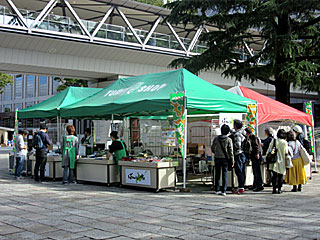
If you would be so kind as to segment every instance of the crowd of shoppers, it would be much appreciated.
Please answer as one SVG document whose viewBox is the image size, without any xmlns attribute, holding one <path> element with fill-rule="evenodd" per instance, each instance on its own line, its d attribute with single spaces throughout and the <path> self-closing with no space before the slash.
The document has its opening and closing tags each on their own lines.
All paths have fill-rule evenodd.
<svg viewBox="0 0 320 240">
<path fill-rule="evenodd" d="M 281 194 L 284 180 L 287 184 L 292 185 L 292 192 L 302 191 L 302 185 L 306 184 L 307 180 L 303 159 L 300 152 L 303 147 L 307 149 L 308 141 L 303 138 L 303 133 L 301 127 L 297 125 L 291 130 L 287 132 L 283 129 L 279 129 L 274 137 L 274 131 L 271 127 L 265 128 L 265 139 L 261 140 L 254 134 L 250 128 L 243 129 L 243 123 L 239 120 L 234 120 L 233 130 L 230 130 L 228 125 L 221 125 L 221 135 L 214 138 L 211 148 L 214 155 L 215 167 L 215 175 L 214 179 L 215 193 L 221 195 L 225 196 L 228 184 L 228 170 L 231 171 L 234 169 L 238 182 L 238 187 L 233 189 L 232 193 L 241 194 L 245 192 L 246 170 L 246 166 L 251 162 L 254 179 L 253 182 L 252 190 L 256 192 L 264 190 L 264 187 L 271 183 L 273 189 L 272 194 Z M 266 182 L 264 185 L 262 176 L 261 167 L 267 154 L 272 151 L 276 151 L 276 161 L 272 163 L 266 163 L 267 171 Z M 220 179 L 222 171 L 222 189 L 220 186 Z"/>
</svg>

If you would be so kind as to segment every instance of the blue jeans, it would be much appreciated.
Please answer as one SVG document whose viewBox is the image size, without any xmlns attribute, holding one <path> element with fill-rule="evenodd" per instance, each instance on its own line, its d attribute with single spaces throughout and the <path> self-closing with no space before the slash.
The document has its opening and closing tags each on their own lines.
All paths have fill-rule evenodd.
<svg viewBox="0 0 320 240">
<path fill-rule="evenodd" d="M 21 157 L 16 157 L 15 175 L 16 177 L 20 177 L 21 176 L 21 172 L 23 168 L 25 157 L 24 155 L 19 156 Z"/>
<path fill-rule="evenodd" d="M 64 167 L 63 178 L 63 182 L 68 182 L 68 177 L 69 179 L 69 182 L 74 182 L 74 169 L 71 169 L 67 166 Z M 68 176 L 68 170 L 69 172 L 69 177 Z"/>
<path fill-rule="evenodd" d="M 263 184 L 261 170 L 261 164 L 262 158 L 260 154 L 259 160 L 258 158 L 257 160 L 255 156 L 253 156 L 251 157 L 252 161 L 252 166 L 254 178 L 253 187 L 262 187 Z"/>
<path fill-rule="evenodd" d="M 237 176 L 238 180 L 238 188 L 244 188 L 245 181 L 246 177 L 246 171 L 245 173 L 246 167 L 246 158 L 244 154 L 245 153 L 240 153 L 242 154 L 235 155 L 235 172 Z"/>
<path fill-rule="evenodd" d="M 220 179 L 221 169 L 222 171 L 222 188 L 223 186 L 222 192 L 224 192 L 225 193 L 227 189 L 228 171 L 228 160 L 226 159 L 216 158 L 215 161 L 215 188 L 216 192 L 220 191 Z"/>
</svg>

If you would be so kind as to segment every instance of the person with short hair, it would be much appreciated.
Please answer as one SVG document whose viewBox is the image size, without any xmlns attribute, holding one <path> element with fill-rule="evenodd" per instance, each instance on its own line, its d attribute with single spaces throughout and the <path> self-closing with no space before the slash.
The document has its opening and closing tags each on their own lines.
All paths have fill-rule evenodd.
<svg viewBox="0 0 320 240">
<path fill-rule="evenodd" d="M 283 175 L 285 174 L 286 170 L 285 162 L 286 156 L 289 152 L 288 148 L 288 144 L 286 140 L 287 136 L 287 132 L 283 129 L 279 129 L 277 133 L 277 139 L 273 139 L 273 141 L 271 142 L 267 152 L 271 152 L 273 148 L 274 142 L 275 140 L 275 146 L 277 150 L 277 159 L 275 163 L 270 163 L 269 168 L 273 171 L 272 178 L 273 194 L 277 194 L 275 193 L 281 194 L 282 192 L 281 187 L 282 189 L 283 179 Z M 278 186 L 278 190 L 277 192 L 277 188 Z"/>
<path fill-rule="evenodd" d="M 228 125 L 224 124 L 221 127 L 221 135 L 218 136 L 214 138 L 213 143 L 211 147 L 212 153 L 214 154 L 215 168 L 215 188 L 216 194 L 224 196 L 226 195 L 226 193 L 228 182 L 228 164 L 231 164 L 232 168 L 234 165 L 234 160 L 233 147 L 232 140 L 228 137 L 229 131 L 230 133 L 230 128 Z M 223 187 L 221 192 L 220 190 L 220 181 L 221 169 L 222 171 L 222 185 Z M 230 163 L 227 161 L 231 161 Z"/>
<path fill-rule="evenodd" d="M 78 159 L 79 155 L 79 149 L 78 138 L 74 135 L 75 131 L 75 127 L 72 125 L 68 125 L 66 128 L 68 134 L 63 137 L 62 148 L 62 167 L 64 168 L 63 175 L 63 180 L 62 184 L 67 184 L 69 180 L 69 183 L 77 184 L 74 178 L 74 174 L 75 164 L 76 159 Z M 68 174 L 69 171 L 69 176 Z"/>
<path fill-rule="evenodd" d="M 15 179 L 19 180 L 20 178 L 21 180 L 21 174 L 26 156 L 27 154 L 27 146 L 25 143 L 25 139 L 28 135 L 28 131 L 26 130 L 20 130 L 15 140 L 15 157 L 16 161 L 15 172 Z"/>
<path fill-rule="evenodd" d="M 274 131 L 272 127 L 268 127 L 264 130 L 266 138 L 261 141 L 262 143 L 262 155 L 265 156 L 266 156 L 268 148 L 269 148 L 270 144 L 274 138 L 273 137 L 273 133 Z M 269 168 L 269 164 L 267 161 L 266 165 L 267 169 L 266 183 L 265 186 L 267 186 L 271 187 L 272 185 L 272 172 Z"/>
<path fill-rule="evenodd" d="M 91 131 L 88 127 L 86 130 L 85 128 L 85 134 L 84 132 L 85 136 L 81 139 L 81 144 L 86 147 L 86 156 L 91 155 L 93 152 L 93 139 L 91 135 Z"/>
<path fill-rule="evenodd" d="M 126 144 L 121 140 L 119 139 L 117 131 L 112 131 L 110 134 L 110 138 L 112 139 L 112 143 L 109 148 L 108 157 L 109 160 L 114 153 L 115 160 L 118 166 L 118 170 L 120 173 L 120 169 L 119 162 L 122 158 L 127 156 Z"/>
<path fill-rule="evenodd" d="M 231 134 L 231 138 L 233 142 L 233 147 L 235 163 L 234 165 L 236 174 L 238 179 L 238 189 L 233 191 L 237 194 L 243 193 L 245 192 L 244 185 L 245 185 L 246 173 L 246 157 L 244 153 L 242 148 L 242 144 L 245 139 L 242 129 L 243 125 L 242 121 L 235 119 L 234 122 L 234 129 L 235 131 Z"/>
<path fill-rule="evenodd" d="M 305 184 L 307 181 L 306 171 L 305 170 L 303 160 L 302 160 L 300 152 L 301 148 L 301 143 L 297 140 L 296 140 L 293 132 L 289 131 L 288 133 L 287 131 L 287 140 L 288 142 L 289 152 L 291 156 L 291 160 L 293 167 L 288 169 L 287 168 L 285 181 L 290 185 L 294 186 L 293 187 L 291 191 L 293 192 L 302 191 L 302 184 Z"/>
<path fill-rule="evenodd" d="M 45 180 L 45 169 L 47 160 L 48 146 L 50 146 L 52 143 L 47 133 L 47 127 L 45 123 L 41 123 L 40 126 L 40 131 L 39 131 L 34 135 L 38 134 L 39 135 L 41 139 L 43 144 L 42 148 L 36 148 L 36 162 L 34 170 L 34 177 L 35 181 L 39 182 L 40 181 L 41 182 Z M 39 167 L 40 169 L 40 180 L 39 177 Z M 35 135 L 34 138 L 36 137 Z"/>
<path fill-rule="evenodd" d="M 259 138 L 253 134 L 252 130 L 248 127 L 244 129 L 249 142 L 250 141 L 251 148 L 251 152 L 249 156 L 248 156 L 251 160 L 252 164 L 252 168 L 254 177 L 253 186 L 253 191 L 257 191 L 256 192 L 264 190 L 262 177 L 261 170 L 262 155 L 262 150 Z"/>
</svg>

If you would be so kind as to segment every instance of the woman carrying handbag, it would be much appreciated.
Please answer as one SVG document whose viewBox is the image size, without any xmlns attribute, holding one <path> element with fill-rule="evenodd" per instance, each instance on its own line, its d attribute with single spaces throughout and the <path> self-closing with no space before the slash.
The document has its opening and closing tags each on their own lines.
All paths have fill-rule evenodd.
<svg viewBox="0 0 320 240">
<path fill-rule="evenodd" d="M 273 148 L 274 144 L 275 145 L 276 151 L 276 158 L 274 163 L 270 163 L 269 168 L 272 172 L 272 178 L 273 194 L 281 194 L 282 192 L 283 176 L 284 175 L 286 171 L 286 167 L 285 163 L 286 157 L 288 154 L 288 144 L 286 140 L 287 135 L 285 130 L 281 129 L 279 129 L 277 133 L 277 139 L 273 139 L 273 141 L 271 142 L 267 152 L 272 152 Z M 277 188 L 278 186 L 278 190 L 277 192 Z"/>
<path fill-rule="evenodd" d="M 290 130 L 287 134 L 288 147 L 292 157 L 291 159 L 293 167 L 288 169 L 287 169 L 285 181 L 290 185 L 294 186 L 293 187 L 291 191 L 294 192 L 301 191 L 302 189 L 302 184 L 305 184 L 307 180 L 304 164 L 303 160 L 301 156 L 301 150 L 302 146 L 300 142 L 299 141 L 295 139 L 295 134 L 291 131 Z"/>
</svg>

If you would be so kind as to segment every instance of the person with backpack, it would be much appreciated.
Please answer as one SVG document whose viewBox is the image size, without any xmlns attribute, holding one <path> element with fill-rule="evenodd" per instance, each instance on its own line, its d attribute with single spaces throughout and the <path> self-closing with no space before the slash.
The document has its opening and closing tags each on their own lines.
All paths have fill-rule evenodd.
<svg viewBox="0 0 320 240">
<path fill-rule="evenodd" d="M 36 162 L 34 170 L 34 178 L 37 182 L 41 181 L 41 182 L 45 180 L 45 169 L 47 160 L 48 146 L 52 144 L 52 143 L 47 133 L 47 127 L 44 123 L 40 123 L 40 131 L 36 132 L 33 138 L 33 147 L 35 148 L 36 152 Z M 40 169 L 40 180 L 39 177 L 39 167 Z"/>
<path fill-rule="evenodd" d="M 297 139 L 305 149 L 310 155 L 314 154 L 312 152 L 311 145 L 310 141 L 306 139 L 303 135 L 304 135 L 302 128 L 298 125 L 297 125 L 292 128 L 294 129 L 292 129 L 295 134 L 296 141 Z"/>
<path fill-rule="evenodd" d="M 242 148 L 243 144 L 242 144 L 245 139 L 242 129 L 243 125 L 242 121 L 235 119 L 234 122 L 234 131 L 231 135 L 231 138 L 233 142 L 233 147 L 235 163 L 234 165 L 236 174 L 238 179 L 238 187 L 237 191 L 235 188 L 234 193 L 237 194 L 244 193 L 245 191 L 244 187 L 246 176 L 246 157 L 244 153 Z"/>
<path fill-rule="evenodd" d="M 260 191 L 264 190 L 262 177 L 261 170 L 262 155 L 262 150 L 259 138 L 253 134 L 251 129 L 247 127 L 246 129 L 245 127 L 246 136 L 248 140 L 248 144 L 251 147 L 247 147 L 243 149 L 246 154 L 247 152 L 246 157 L 251 160 L 254 178 L 253 185 L 253 191 L 257 192 Z"/>
<path fill-rule="evenodd" d="M 233 147 L 232 140 L 226 135 L 228 135 L 230 131 L 230 127 L 224 123 L 221 127 L 221 135 L 217 136 L 213 141 L 213 143 L 211 147 L 212 153 L 214 154 L 215 168 L 215 188 L 216 194 L 224 196 L 226 195 L 226 193 L 228 182 L 228 166 L 234 167 L 234 162 Z M 221 192 L 220 190 L 220 181 L 221 169 L 222 171 L 222 185 L 223 187 Z"/>
<path fill-rule="evenodd" d="M 110 134 L 110 138 L 112 139 L 112 143 L 109 148 L 108 157 L 109 160 L 114 153 L 114 155 L 115 159 L 118 166 L 118 171 L 120 172 L 119 160 L 123 159 L 122 158 L 127 156 L 127 152 L 125 143 L 121 140 L 119 139 L 117 131 L 112 131 Z"/>
<path fill-rule="evenodd" d="M 74 137 L 75 129 L 73 125 L 68 125 L 66 128 L 68 134 L 63 137 L 62 148 L 62 168 L 64 168 L 63 175 L 63 180 L 62 184 L 67 184 L 69 179 L 69 183 L 76 184 L 76 182 L 74 178 L 74 174 L 75 164 L 76 159 L 78 159 L 79 155 L 79 144 L 78 139 L 75 135 Z M 69 176 L 68 174 L 69 171 Z"/>
</svg>

